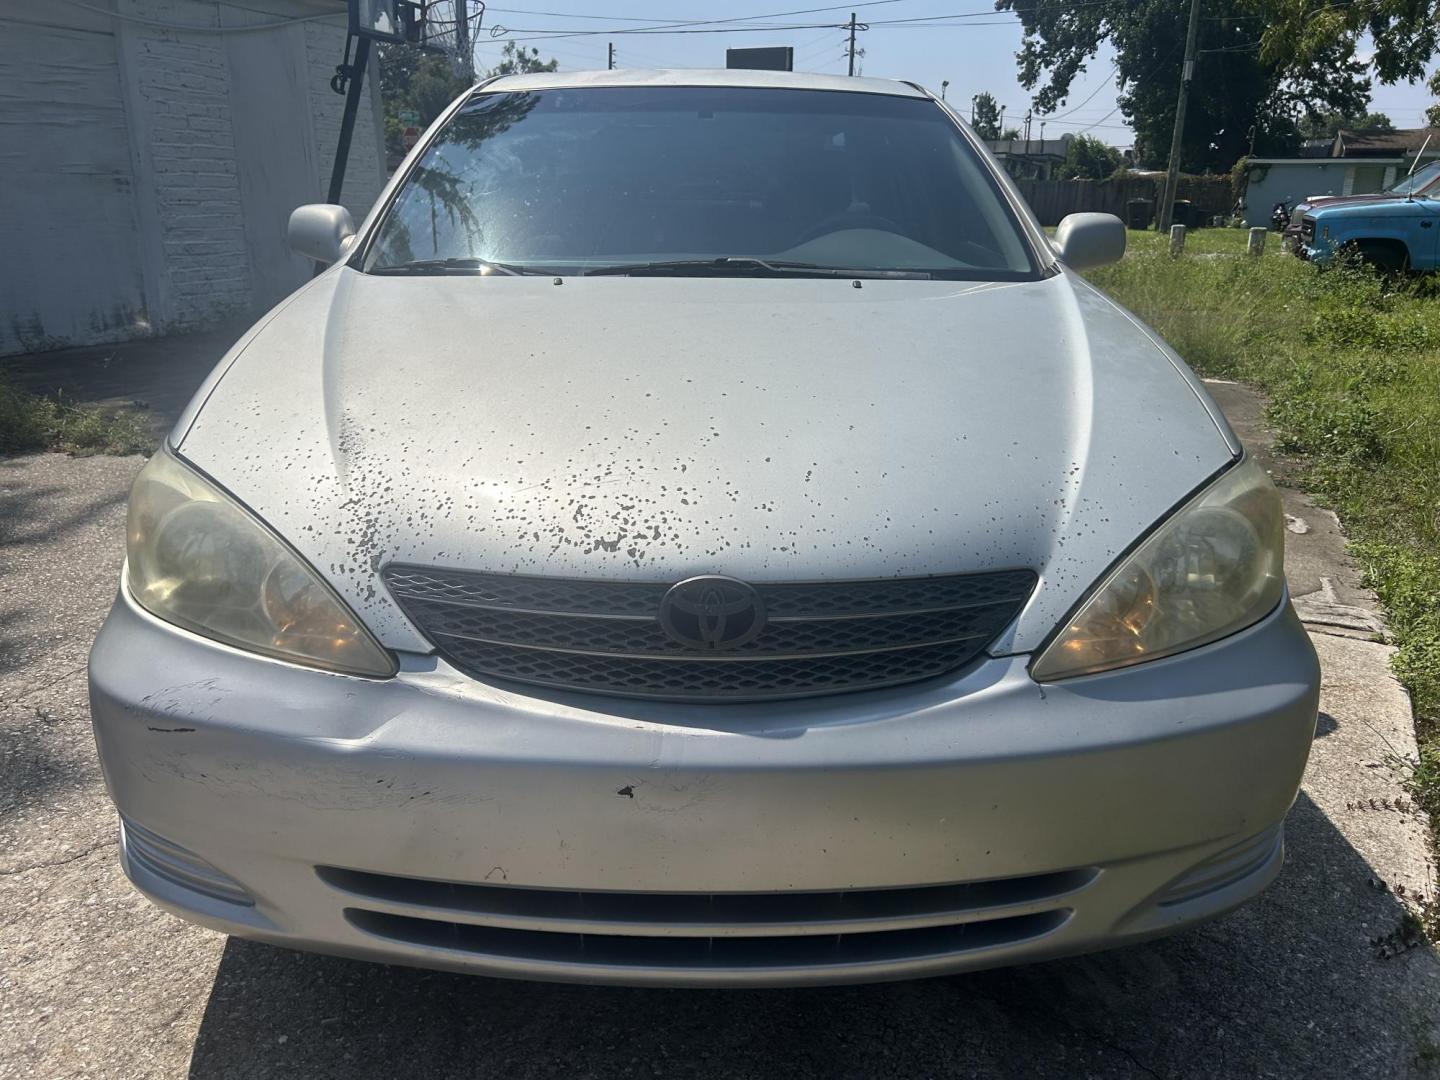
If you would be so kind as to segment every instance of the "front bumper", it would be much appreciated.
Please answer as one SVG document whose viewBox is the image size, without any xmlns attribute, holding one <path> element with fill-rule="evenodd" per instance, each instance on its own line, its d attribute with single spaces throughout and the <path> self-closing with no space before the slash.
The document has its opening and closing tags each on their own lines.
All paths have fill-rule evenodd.
<svg viewBox="0 0 1440 1080">
<path fill-rule="evenodd" d="M 396 679 L 373 681 L 316 672 L 238 652 L 168 626 L 136 608 L 123 590 L 90 656 L 91 702 L 101 761 L 123 824 L 122 858 L 133 882 L 162 907 L 214 928 L 283 945 L 385 961 L 526 978 L 681 985 L 802 984 L 903 978 L 1038 959 L 1134 941 L 1222 913 L 1257 893 L 1277 874 L 1283 855 L 1281 823 L 1296 793 L 1315 725 L 1319 678 L 1315 654 L 1289 605 L 1246 632 L 1182 656 L 1041 688 L 1028 678 L 1024 656 L 986 660 L 952 680 L 796 702 L 698 706 L 512 692 L 466 679 L 430 657 L 410 657 Z"/>
</svg>

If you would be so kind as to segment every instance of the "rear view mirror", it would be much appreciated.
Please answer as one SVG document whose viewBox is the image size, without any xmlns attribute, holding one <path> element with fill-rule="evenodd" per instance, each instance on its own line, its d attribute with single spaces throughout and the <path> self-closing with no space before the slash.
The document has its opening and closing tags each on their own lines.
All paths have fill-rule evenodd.
<svg viewBox="0 0 1440 1080">
<path fill-rule="evenodd" d="M 1077 213 L 1066 216 L 1059 224 L 1054 239 L 1060 258 L 1070 267 L 1077 270 L 1118 261 L 1123 256 L 1126 245 L 1126 232 L 1123 222 L 1114 215 L 1102 213 Z"/>
<path fill-rule="evenodd" d="M 340 260 L 349 249 L 356 232 L 352 217 L 346 207 L 330 204 L 306 204 L 295 209 L 291 214 L 288 225 L 288 243 L 293 252 L 325 264 L 332 264 Z"/>
</svg>

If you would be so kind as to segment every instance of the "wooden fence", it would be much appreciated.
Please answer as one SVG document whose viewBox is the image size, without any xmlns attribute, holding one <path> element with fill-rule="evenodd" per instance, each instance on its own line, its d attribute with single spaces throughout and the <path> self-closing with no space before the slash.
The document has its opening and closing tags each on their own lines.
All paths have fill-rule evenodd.
<svg viewBox="0 0 1440 1080">
<path fill-rule="evenodd" d="M 1163 175 L 1140 174 L 1100 181 L 1080 180 L 1016 180 L 1017 186 L 1043 225 L 1054 226 L 1067 214 L 1079 212 L 1106 212 L 1127 219 L 1127 205 L 1131 200 L 1144 199 L 1154 205 L 1160 197 L 1164 182 Z M 1176 198 L 1189 200 L 1197 213 L 1208 223 L 1211 215 L 1230 213 L 1234 200 L 1229 177 L 1181 176 Z"/>
</svg>

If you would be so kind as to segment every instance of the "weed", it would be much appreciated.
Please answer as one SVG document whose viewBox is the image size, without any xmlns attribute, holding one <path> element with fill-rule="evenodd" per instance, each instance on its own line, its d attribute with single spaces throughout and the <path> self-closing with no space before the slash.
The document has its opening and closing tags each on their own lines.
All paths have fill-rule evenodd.
<svg viewBox="0 0 1440 1080">
<path fill-rule="evenodd" d="M 111 410 L 68 403 L 61 398 L 29 394 L 0 379 L 0 454 L 55 450 L 80 455 L 149 453 L 157 441 L 143 416 L 129 410 Z"/>
</svg>

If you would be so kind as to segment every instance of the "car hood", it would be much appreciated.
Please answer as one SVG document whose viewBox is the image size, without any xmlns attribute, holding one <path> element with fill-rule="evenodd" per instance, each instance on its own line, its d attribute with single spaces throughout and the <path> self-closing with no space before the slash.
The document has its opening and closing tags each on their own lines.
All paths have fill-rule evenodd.
<svg viewBox="0 0 1440 1080">
<path fill-rule="evenodd" d="M 1310 196 L 1296 205 L 1292 211 L 1292 215 L 1298 222 L 1298 215 L 1316 207 L 1332 208 L 1337 206 L 1389 201 L 1403 201 L 1404 196 L 1381 193 L 1368 193 L 1359 195 L 1341 196 L 1332 196 L 1328 195 Z"/>
<path fill-rule="evenodd" d="M 1125 312 L 1069 272 L 1026 283 L 671 278 L 377 277 L 342 267 L 324 275 L 282 304 L 221 363 L 171 437 L 179 451 L 272 525 L 326 577 L 389 647 L 429 651 L 386 592 L 379 573 L 388 561 L 526 574 L 664 581 L 710 572 L 765 582 L 925 575 L 1028 566 L 1041 577 L 1030 603 L 992 652 L 1032 650 L 1126 546 L 1235 455 L 1235 439 L 1187 369 Z"/>
</svg>

